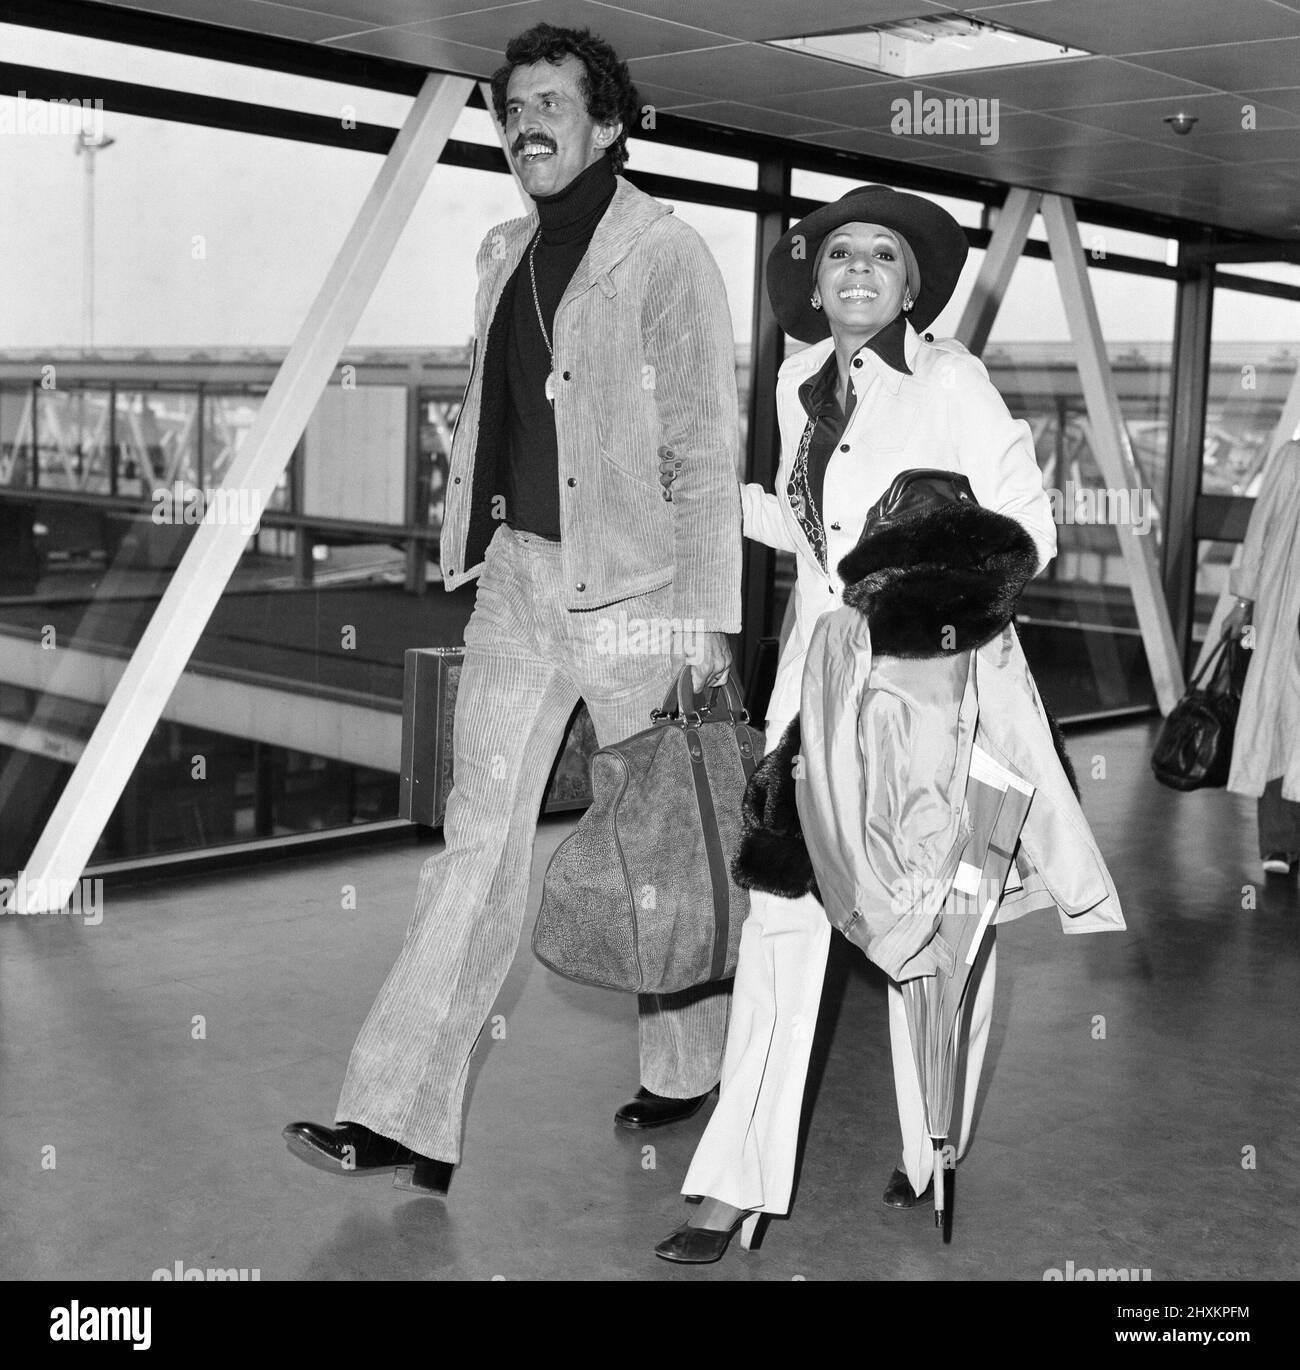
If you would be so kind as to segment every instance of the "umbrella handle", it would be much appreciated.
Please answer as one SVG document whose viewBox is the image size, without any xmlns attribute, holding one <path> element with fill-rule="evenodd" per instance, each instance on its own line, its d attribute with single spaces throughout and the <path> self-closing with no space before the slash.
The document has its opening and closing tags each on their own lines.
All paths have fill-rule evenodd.
<svg viewBox="0 0 1300 1370">
<path fill-rule="evenodd" d="M 934 1148 L 934 1161 L 932 1178 L 934 1197 L 935 1227 L 942 1227 L 943 1221 L 945 1186 L 945 1174 L 943 1162 L 943 1154 L 944 1138 L 934 1138 L 933 1142 Z"/>
</svg>

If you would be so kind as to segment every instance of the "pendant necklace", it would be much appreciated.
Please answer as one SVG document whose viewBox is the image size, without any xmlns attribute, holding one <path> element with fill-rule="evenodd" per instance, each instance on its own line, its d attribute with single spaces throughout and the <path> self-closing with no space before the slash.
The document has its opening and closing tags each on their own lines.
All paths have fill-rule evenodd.
<svg viewBox="0 0 1300 1370">
<path fill-rule="evenodd" d="M 545 382 L 545 395 L 553 407 L 555 398 L 554 355 L 552 344 L 544 322 L 539 300 L 536 282 L 534 260 L 538 236 L 534 238 L 529 250 L 529 268 L 533 299 L 540 330 L 550 356 L 551 366 Z"/>
</svg>

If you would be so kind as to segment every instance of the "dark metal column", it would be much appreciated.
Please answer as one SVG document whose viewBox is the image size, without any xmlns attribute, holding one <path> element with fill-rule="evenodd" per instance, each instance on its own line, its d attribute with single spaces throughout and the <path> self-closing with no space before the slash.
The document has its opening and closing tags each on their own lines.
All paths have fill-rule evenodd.
<svg viewBox="0 0 1300 1370">
<path fill-rule="evenodd" d="M 407 394 L 404 487 L 404 522 L 408 525 L 427 522 L 427 510 L 418 509 L 421 407 L 420 384 L 420 367 L 416 364 L 409 369 L 406 385 Z M 413 539 L 407 542 L 405 549 L 405 588 L 408 593 L 422 596 L 427 591 L 427 552 L 425 542 Z"/>
<path fill-rule="evenodd" d="M 782 359 L 782 335 L 766 293 L 765 270 L 769 254 L 785 230 L 789 202 L 790 168 L 788 158 L 765 154 L 758 162 L 758 190 L 764 201 L 758 216 L 754 270 L 754 300 L 748 411 L 748 443 L 744 479 L 772 488 L 780 456 L 780 441 L 775 402 L 776 382 Z M 774 586 L 774 550 L 749 539 L 744 542 L 744 574 L 742 588 L 743 625 L 738 656 L 742 682 L 752 670 L 758 639 L 776 632 L 770 621 Z"/>
<path fill-rule="evenodd" d="M 1178 287 L 1173 355 L 1171 417 L 1163 508 L 1164 513 L 1161 576 L 1173 633 L 1182 659 L 1185 663 L 1193 624 L 1197 544 L 1194 520 L 1201 482 L 1210 354 L 1210 339 L 1215 267 L 1211 262 L 1199 261 Z"/>
</svg>

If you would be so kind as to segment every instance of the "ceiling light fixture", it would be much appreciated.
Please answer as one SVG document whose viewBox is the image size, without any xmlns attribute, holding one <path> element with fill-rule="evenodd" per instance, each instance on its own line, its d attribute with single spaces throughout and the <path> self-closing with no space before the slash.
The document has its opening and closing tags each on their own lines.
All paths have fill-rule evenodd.
<svg viewBox="0 0 1300 1370">
<path fill-rule="evenodd" d="M 907 79 L 1008 65 L 1044 62 L 1091 55 L 1088 51 L 1045 42 L 983 20 L 956 15 L 939 15 L 886 23 L 855 31 L 814 34 L 772 41 L 774 45 Z"/>
</svg>

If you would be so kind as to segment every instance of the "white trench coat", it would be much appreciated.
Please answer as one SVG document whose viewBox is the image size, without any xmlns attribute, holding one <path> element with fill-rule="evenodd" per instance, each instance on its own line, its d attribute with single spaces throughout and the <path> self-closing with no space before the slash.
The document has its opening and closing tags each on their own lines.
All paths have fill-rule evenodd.
<svg viewBox="0 0 1300 1370">
<path fill-rule="evenodd" d="M 753 483 L 742 487 L 744 535 L 796 555 L 795 618 L 782 652 L 767 716 L 766 737 L 773 747 L 799 708 L 804 661 L 814 627 L 822 614 L 840 607 L 844 586 L 835 567 L 857 542 L 867 512 L 900 472 L 915 467 L 954 470 L 966 475 L 980 505 L 1018 520 L 1036 542 L 1040 570 L 1056 552 L 1055 527 L 1027 423 L 1013 419 L 981 362 L 956 341 L 924 342 L 908 324 L 903 351 L 911 376 L 896 370 L 868 346 L 858 350 L 849 369 L 856 403 L 826 471 L 821 509 L 828 563 L 822 568 L 785 493 L 807 419 L 798 388 L 820 370 L 835 346 L 829 338 L 789 356 L 778 374 L 777 401 L 782 455 L 773 492 Z M 784 1214 L 789 1207 L 800 1111 L 831 930 L 823 909 L 811 895 L 793 901 L 754 891 L 741 942 L 719 1101 L 686 1176 L 682 1193 L 708 1195 L 739 1208 Z"/>
</svg>

